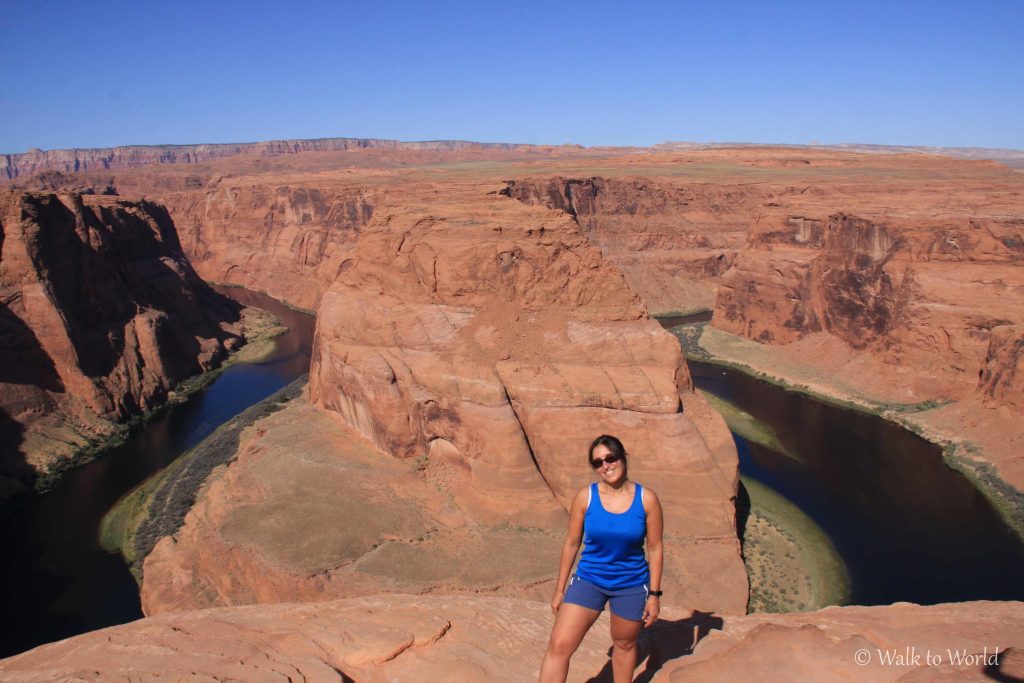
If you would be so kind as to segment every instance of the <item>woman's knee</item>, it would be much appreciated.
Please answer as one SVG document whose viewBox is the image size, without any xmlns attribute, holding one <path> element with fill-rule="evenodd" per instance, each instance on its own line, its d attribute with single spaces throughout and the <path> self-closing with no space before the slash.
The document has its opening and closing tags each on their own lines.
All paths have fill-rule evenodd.
<svg viewBox="0 0 1024 683">
<path fill-rule="evenodd" d="M 553 635 L 549 642 L 548 651 L 551 654 L 558 657 L 570 657 L 577 649 L 580 643 L 579 639 L 557 635 Z"/>
<path fill-rule="evenodd" d="M 630 651 L 636 648 L 636 638 L 612 638 L 614 648 L 623 651 Z"/>
</svg>

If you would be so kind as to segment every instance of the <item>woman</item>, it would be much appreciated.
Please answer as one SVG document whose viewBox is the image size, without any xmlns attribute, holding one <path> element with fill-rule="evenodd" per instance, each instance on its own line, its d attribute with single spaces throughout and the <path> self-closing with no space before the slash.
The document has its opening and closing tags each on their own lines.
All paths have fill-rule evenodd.
<svg viewBox="0 0 1024 683">
<path fill-rule="evenodd" d="M 588 461 L 600 480 L 578 491 L 572 502 L 568 530 L 561 557 L 558 580 L 551 606 L 556 618 L 540 674 L 540 683 L 565 682 L 568 672 L 569 660 L 606 604 L 610 601 L 613 675 L 615 683 L 631 682 L 637 659 L 636 641 L 641 625 L 650 626 L 656 619 L 660 610 L 660 587 L 663 563 L 663 513 L 655 492 L 628 480 L 626 452 L 621 442 L 613 436 L 601 435 L 590 445 Z M 568 579 L 585 531 L 586 544 L 574 576 Z M 646 536 L 648 558 L 644 557 L 643 545 Z"/>
</svg>

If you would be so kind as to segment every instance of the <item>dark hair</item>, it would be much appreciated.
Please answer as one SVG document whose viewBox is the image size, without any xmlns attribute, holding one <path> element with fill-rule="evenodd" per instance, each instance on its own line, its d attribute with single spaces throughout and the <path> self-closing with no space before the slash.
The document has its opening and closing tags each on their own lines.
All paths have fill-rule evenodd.
<svg viewBox="0 0 1024 683">
<path fill-rule="evenodd" d="M 593 461 L 593 452 L 597 446 L 602 445 L 606 447 L 610 453 L 619 456 L 623 462 L 624 470 L 628 475 L 627 453 L 623 445 L 619 439 L 614 436 L 605 434 L 598 437 L 591 443 L 588 453 L 588 464 Z"/>
</svg>

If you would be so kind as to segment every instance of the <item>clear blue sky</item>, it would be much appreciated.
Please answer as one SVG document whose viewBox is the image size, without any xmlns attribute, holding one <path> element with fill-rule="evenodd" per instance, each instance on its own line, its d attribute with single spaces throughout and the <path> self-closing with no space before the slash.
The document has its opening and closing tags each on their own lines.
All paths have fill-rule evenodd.
<svg viewBox="0 0 1024 683">
<path fill-rule="evenodd" d="M 214 2 L 60 2 L 0 0 L 0 152 L 129 144 L 223 142 L 322 137 L 375 137 L 407 140 L 456 139 L 511 142 L 646 145 L 668 140 L 911 144 L 1024 148 L 1024 0 L 953 2 L 621 2 L 312 3 Z"/>
</svg>

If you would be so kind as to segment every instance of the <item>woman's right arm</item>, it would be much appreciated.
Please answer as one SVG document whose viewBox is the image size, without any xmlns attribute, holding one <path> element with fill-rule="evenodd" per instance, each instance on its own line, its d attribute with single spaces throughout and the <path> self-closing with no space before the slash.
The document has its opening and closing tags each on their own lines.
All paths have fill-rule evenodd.
<svg viewBox="0 0 1024 683">
<path fill-rule="evenodd" d="M 586 497 L 588 488 L 583 488 L 575 495 L 570 508 L 568 528 L 561 554 L 558 578 L 554 595 L 551 601 L 552 612 L 557 613 L 563 599 L 565 590 L 574 561 L 582 543 L 583 525 L 587 502 Z"/>
</svg>

